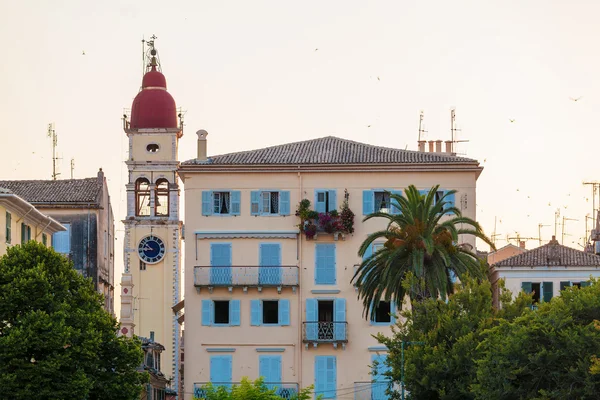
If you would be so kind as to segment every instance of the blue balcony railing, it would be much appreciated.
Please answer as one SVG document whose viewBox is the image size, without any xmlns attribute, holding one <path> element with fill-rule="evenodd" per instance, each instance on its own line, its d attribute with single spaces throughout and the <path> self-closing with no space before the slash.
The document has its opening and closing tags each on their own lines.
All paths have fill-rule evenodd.
<svg viewBox="0 0 600 400">
<path fill-rule="evenodd" d="M 347 322 L 303 322 L 303 341 L 306 342 L 321 343 L 346 342 L 348 341 L 347 332 Z"/>
<path fill-rule="evenodd" d="M 271 390 L 275 390 L 275 394 L 276 394 L 283 399 L 291 399 L 298 394 L 299 389 L 299 385 L 296 383 L 268 382 L 263 383 Z M 206 398 L 207 392 L 206 388 L 209 382 L 198 382 L 194 384 L 194 397 L 202 400 Z M 241 384 L 238 382 L 214 382 L 210 384 L 215 387 L 223 386 L 230 389 L 232 386 Z"/>
<path fill-rule="evenodd" d="M 387 400 L 391 398 L 387 393 L 387 391 L 391 384 L 389 381 L 376 381 L 372 382 L 354 382 L 354 400 Z"/>
<path fill-rule="evenodd" d="M 194 283 L 196 287 L 220 286 L 224 287 L 237 286 L 291 287 L 299 285 L 298 266 L 270 266 L 266 267 L 256 266 L 196 266 L 194 269 Z"/>
</svg>

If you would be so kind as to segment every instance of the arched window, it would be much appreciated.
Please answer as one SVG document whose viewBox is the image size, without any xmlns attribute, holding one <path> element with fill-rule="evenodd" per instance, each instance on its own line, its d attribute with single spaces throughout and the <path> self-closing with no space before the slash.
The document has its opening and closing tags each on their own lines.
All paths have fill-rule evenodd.
<svg viewBox="0 0 600 400">
<path fill-rule="evenodd" d="M 150 216 L 150 182 L 145 178 L 139 178 L 136 182 L 135 188 L 136 202 L 136 216 Z"/>
<path fill-rule="evenodd" d="M 169 216 L 169 182 L 165 179 L 159 179 L 156 184 L 155 199 L 155 216 Z"/>
</svg>

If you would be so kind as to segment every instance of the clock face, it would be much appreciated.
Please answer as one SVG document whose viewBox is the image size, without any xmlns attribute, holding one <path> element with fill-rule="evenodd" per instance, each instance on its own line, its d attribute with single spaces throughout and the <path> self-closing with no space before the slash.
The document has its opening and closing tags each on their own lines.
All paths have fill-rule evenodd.
<svg viewBox="0 0 600 400">
<path fill-rule="evenodd" d="M 160 262 L 164 257 L 166 248 L 164 242 L 159 238 L 155 236 L 151 235 L 142 239 L 139 244 L 138 249 L 138 253 L 141 260 L 148 264 L 154 264 Z"/>
</svg>

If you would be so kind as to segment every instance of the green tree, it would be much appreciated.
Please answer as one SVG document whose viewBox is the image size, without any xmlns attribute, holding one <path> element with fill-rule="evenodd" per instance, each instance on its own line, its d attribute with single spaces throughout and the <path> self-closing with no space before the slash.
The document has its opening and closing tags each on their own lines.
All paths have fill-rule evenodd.
<svg viewBox="0 0 600 400">
<path fill-rule="evenodd" d="M 209 383 L 203 387 L 203 393 L 202 397 L 194 397 L 198 400 L 280 400 L 283 398 L 276 394 L 276 389 L 270 389 L 264 383 L 262 379 L 258 379 L 253 382 L 244 376 L 239 385 L 234 385 L 230 388 L 222 386 L 214 386 Z M 289 399 L 291 400 L 308 400 L 313 398 L 312 393 L 313 386 L 307 388 L 301 389 L 299 393 Z M 322 397 L 318 395 L 318 400 Z"/>
<path fill-rule="evenodd" d="M 464 275 L 454 294 L 449 297 L 448 302 L 430 298 L 413 304 L 413 310 L 401 313 L 406 319 L 394 328 L 391 338 L 379 333 L 377 339 L 389 349 L 387 360 L 390 372 L 390 378 L 400 386 L 404 369 L 404 382 L 411 399 L 425 400 L 475 399 L 470 387 L 476 382 L 477 365 L 475 361 L 480 353 L 479 345 L 482 334 L 485 330 L 494 326 L 504 317 L 513 318 L 517 315 L 530 311 L 531 297 L 524 294 L 518 297 L 514 302 L 510 300 L 510 295 L 501 282 L 502 297 L 507 311 L 493 309 L 491 285 L 487 279 L 476 279 Z M 404 366 L 402 354 L 404 346 Z"/>
<path fill-rule="evenodd" d="M 461 215 L 460 211 L 447 200 L 456 191 L 449 191 L 436 201 L 436 196 L 439 186 L 432 187 L 427 195 L 421 195 L 415 186 L 411 185 L 405 190 L 406 197 L 391 193 L 392 207 L 400 211 L 396 213 L 375 212 L 365 217 L 364 221 L 376 218 L 387 220 L 387 227 L 368 236 L 359 249 L 359 256 L 364 257 L 371 245 L 376 241 L 385 240 L 385 245 L 364 260 L 353 277 L 363 304 L 364 315 L 368 318 L 372 304 L 377 305 L 382 299 L 386 301 L 395 300 L 397 305 L 402 305 L 405 295 L 409 295 L 412 301 L 431 297 L 444 299 L 453 292 L 452 273 L 461 279 L 466 274 L 483 279 L 487 274 L 481 270 L 479 258 L 465 246 L 459 244 L 459 236 L 471 235 L 484 241 L 494 248 L 493 244 L 476 221 Z M 403 285 L 408 277 L 413 277 L 409 285 Z M 444 215 L 450 216 L 443 220 Z"/>
<path fill-rule="evenodd" d="M 41 244 L 31 241 L 24 245 L 9 248 L 6 255 L 0 258 L 0 393 L 14 399 L 132 399 L 139 398 L 143 382 L 147 381 L 147 375 L 137 372 L 136 368 L 141 364 L 143 355 L 139 340 L 116 337 L 118 326 L 116 319 L 107 313 L 102 306 L 102 296 L 95 291 L 90 280 L 83 278 L 66 258 Z"/>
<path fill-rule="evenodd" d="M 561 296 L 554 298 L 549 302 L 541 303 L 537 311 L 526 313 L 512 321 L 503 321 L 496 327 L 483 333 L 484 339 L 478 347 L 482 355 L 477 362 L 477 383 L 473 387 L 477 399 L 596 399 L 600 390 L 600 375 L 594 373 L 596 356 L 600 353 L 600 331 L 596 327 L 595 321 L 600 320 L 600 284 L 594 280 L 591 286 L 583 288 L 570 288 L 561 292 Z"/>
</svg>

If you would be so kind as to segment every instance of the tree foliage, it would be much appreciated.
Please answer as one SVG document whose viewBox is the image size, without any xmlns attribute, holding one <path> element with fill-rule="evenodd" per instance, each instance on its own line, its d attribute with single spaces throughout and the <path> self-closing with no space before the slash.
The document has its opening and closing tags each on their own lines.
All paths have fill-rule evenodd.
<svg viewBox="0 0 600 400">
<path fill-rule="evenodd" d="M 139 341 L 116 336 L 118 325 L 116 320 L 102 308 L 102 296 L 95 291 L 90 280 L 83 278 L 66 258 L 41 244 L 31 241 L 25 245 L 9 247 L 6 255 L 0 258 L 0 392 L 14 399 L 44 398 L 49 399 L 131 399 L 138 398 L 147 376 L 136 371 L 142 360 L 143 355 Z"/>
<path fill-rule="evenodd" d="M 594 375 L 596 355 L 600 355 L 600 331 L 594 323 L 600 319 L 600 283 L 581 289 L 571 287 L 550 302 L 542 303 L 537 311 L 531 311 L 531 296 L 521 293 L 514 299 L 501 283 L 502 310 L 493 309 L 490 283 L 484 279 L 480 280 L 465 276 L 448 302 L 432 299 L 412 304 L 415 310 L 402 312 L 406 319 L 395 327 L 391 337 L 378 336 L 379 341 L 388 347 L 389 353 L 387 360 L 392 380 L 400 386 L 402 371 L 402 342 L 405 342 L 404 380 L 410 399 L 482 399 L 597 399 L 600 375 Z"/>
<path fill-rule="evenodd" d="M 276 394 L 276 389 L 270 389 L 264 383 L 262 378 L 251 382 L 248 378 L 244 377 L 239 385 L 234 385 L 230 388 L 223 386 L 215 386 L 210 383 L 203 387 L 203 397 L 195 397 L 196 400 L 280 400 L 283 398 Z M 307 388 L 301 389 L 299 393 L 289 400 L 308 400 L 313 398 L 312 393 L 313 386 Z M 318 399 L 322 398 L 319 395 Z"/>
<path fill-rule="evenodd" d="M 368 236 L 359 249 L 359 255 L 363 257 L 374 242 L 384 240 L 384 246 L 364 260 L 353 277 L 359 296 L 363 301 L 364 316 L 368 317 L 372 304 L 376 305 L 382 300 L 389 301 L 394 300 L 401 306 L 406 294 L 413 300 L 420 300 L 428 297 L 445 299 L 453 291 L 452 274 L 461 278 L 467 274 L 481 278 L 486 276 L 480 268 L 480 261 L 470 249 L 460 243 L 461 237 L 471 235 L 493 246 L 477 222 L 462 215 L 460 210 L 452 205 L 447 199 L 457 191 L 448 191 L 441 198 L 436 200 L 436 196 L 439 186 L 432 187 L 426 195 L 421 195 L 416 187 L 412 185 L 405 190 L 405 196 L 390 194 L 392 207 L 400 211 L 395 213 L 375 212 L 365 217 L 364 221 L 375 218 L 387 220 L 387 227 Z M 423 284 L 403 285 L 409 275 L 415 276 L 416 281 Z"/>
</svg>

